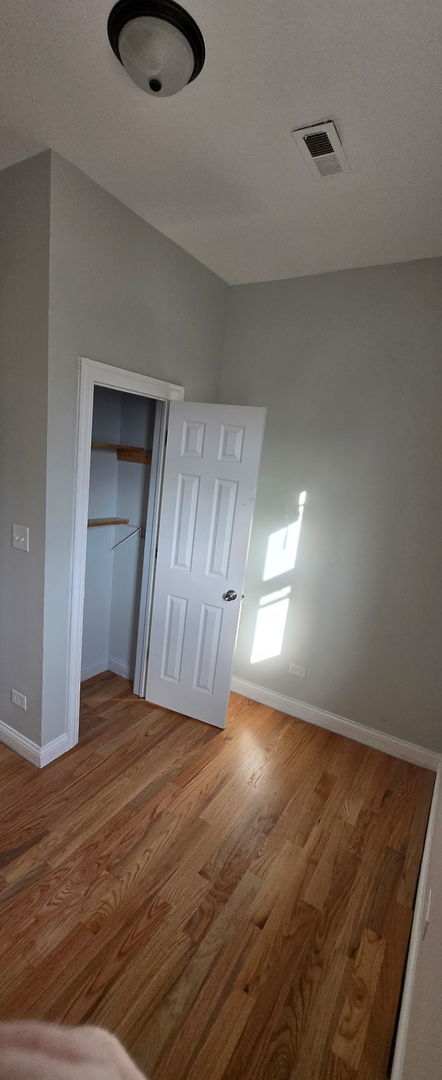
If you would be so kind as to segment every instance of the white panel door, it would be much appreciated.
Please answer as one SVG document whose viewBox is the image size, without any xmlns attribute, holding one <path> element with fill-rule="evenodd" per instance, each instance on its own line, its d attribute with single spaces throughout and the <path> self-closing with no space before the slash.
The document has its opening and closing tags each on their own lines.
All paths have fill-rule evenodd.
<svg viewBox="0 0 442 1080">
<path fill-rule="evenodd" d="M 165 462 L 154 590 L 146 691 L 147 700 L 224 728 L 230 687 L 233 657 L 256 489 L 266 409 L 249 407 L 175 402 L 171 404 Z"/>
</svg>

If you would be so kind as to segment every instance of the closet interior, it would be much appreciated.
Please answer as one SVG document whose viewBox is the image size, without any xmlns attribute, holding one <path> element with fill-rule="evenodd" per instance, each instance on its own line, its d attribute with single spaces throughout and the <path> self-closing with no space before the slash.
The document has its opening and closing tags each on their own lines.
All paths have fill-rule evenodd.
<svg viewBox="0 0 442 1080">
<path fill-rule="evenodd" d="M 137 643 L 141 584 L 142 577 L 156 408 L 155 400 L 119 391 L 96 387 L 94 395 L 87 540 L 87 548 L 82 647 L 82 681 L 103 671 L 109 670 L 133 680 Z"/>
</svg>

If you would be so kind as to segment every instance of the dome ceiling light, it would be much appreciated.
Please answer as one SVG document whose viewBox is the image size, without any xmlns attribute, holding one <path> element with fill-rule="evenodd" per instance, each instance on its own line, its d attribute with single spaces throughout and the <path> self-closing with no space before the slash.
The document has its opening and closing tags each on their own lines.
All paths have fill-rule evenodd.
<svg viewBox="0 0 442 1080">
<path fill-rule="evenodd" d="M 110 13 L 108 21 L 108 37 L 114 53 L 135 84 L 144 91 L 158 97 L 170 96 L 178 92 L 199 75 L 205 61 L 205 50 L 204 39 L 194 19 L 174 0 L 118 0 Z"/>
</svg>

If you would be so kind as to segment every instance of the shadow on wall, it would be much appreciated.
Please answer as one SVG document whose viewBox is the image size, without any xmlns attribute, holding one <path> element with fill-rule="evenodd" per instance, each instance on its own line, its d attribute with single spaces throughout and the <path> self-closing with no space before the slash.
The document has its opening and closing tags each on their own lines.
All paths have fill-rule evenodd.
<svg viewBox="0 0 442 1080">
<path fill-rule="evenodd" d="M 280 655 L 282 651 L 291 596 L 292 586 L 288 585 L 277 590 L 265 593 L 259 599 L 254 631 L 250 662 L 254 664 Z M 301 491 L 298 498 L 298 515 L 296 520 L 271 534 L 268 539 L 264 563 L 263 582 L 272 582 L 295 569 L 307 491 Z"/>
</svg>

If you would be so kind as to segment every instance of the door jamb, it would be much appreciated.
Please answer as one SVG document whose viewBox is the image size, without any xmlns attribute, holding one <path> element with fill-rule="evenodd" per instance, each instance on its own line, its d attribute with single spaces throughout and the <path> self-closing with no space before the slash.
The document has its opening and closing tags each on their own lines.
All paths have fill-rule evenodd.
<svg viewBox="0 0 442 1080">
<path fill-rule="evenodd" d="M 80 356 L 77 426 L 72 567 L 70 597 L 70 623 L 67 692 L 67 734 L 69 749 L 78 742 L 79 725 L 82 635 L 87 541 L 87 528 L 94 386 L 118 390 L 167 402 L 184 400 L 184 387 Z"/>
<path fill-rule="evenodd" d="M 156 409 L 153 438 L 152 454 L 145 533 L 145 540 L 139 604 L 136 656 L 133 689 L 134 694 L 146 698 L 147 667 L 154 580 L 161 497 L 169 408 L 168 403 L 156 400 L 161 409 Z"/>
</svg>

